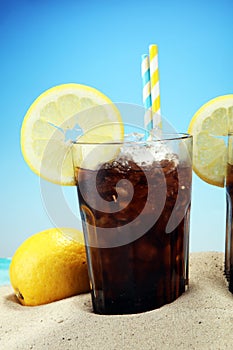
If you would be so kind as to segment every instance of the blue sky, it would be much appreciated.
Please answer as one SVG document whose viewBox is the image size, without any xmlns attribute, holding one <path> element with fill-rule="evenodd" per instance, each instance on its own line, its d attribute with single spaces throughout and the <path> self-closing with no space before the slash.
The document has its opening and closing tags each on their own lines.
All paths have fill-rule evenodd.
<svg viewBox="0 0 233 350">
<path fill-rule="evenodd" d="M 232 93 L 233 87 L 233 47 L 232 43 L 233 27 L 233 4 L 231 0 L 214 1 L 158 1 L 154 0 L 136 1 L 85 1 L 73 0 L 21 1 L 5 0 L 0 3 L 0 32 L 1 120 L 2 135 L 1 139 L 2 169 L 0 176 L 2 205 L 1 209 L 0 256 L 12 256 L 16 248 L 30 235 L 53 226 L 45 210 L 41 196 L 39 179 L 26 165 L 20 152 L 20 127 L 25 114 L 33 100 L 46 89 L 58 84 L 72 82 L 93 86 L 107 95 L 115 102 L 124 102 L 142 105 L 142 95 L 140 71 L 141 54 L 147 52 L 149 44 L 156 43 L 159 47 L 159 56 L 161 103 L 162 114 L 181 132 L 185 132 L 193 115 L 202 104 L 217 96 Z M 191 251 L 224 250 L 225 220 L 225 191 L 206 184 L 194 175 L 191 226 Z M 66 189 L 65 196 L 71 207 L 76 211 L 76 195 L 75 188 Z"/>
</svg>

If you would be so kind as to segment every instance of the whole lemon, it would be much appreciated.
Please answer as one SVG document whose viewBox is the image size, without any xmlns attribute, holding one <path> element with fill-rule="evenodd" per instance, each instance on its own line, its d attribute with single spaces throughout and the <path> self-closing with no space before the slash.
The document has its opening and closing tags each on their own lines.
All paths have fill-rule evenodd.
<svg viewBox="0 0 233 350">
<path fill-rule="evenodd" d="M 52 228 L 33 235 L 23 242 L 14 255 L 10 267 L 10 280 L 17 297 L 21 304 L 34 306 L 48 303 L 78 294 L 88 292 L 90 288 L 88 276 L 85 248 L 82 232 L 74 229 L 66 228 Z"/>
</svg>

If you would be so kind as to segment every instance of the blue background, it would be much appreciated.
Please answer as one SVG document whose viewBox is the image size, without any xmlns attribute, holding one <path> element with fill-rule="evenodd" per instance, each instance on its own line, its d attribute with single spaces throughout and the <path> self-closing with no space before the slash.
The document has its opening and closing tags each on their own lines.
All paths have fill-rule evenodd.
<svg viewBox="0 0 233 350">
<path fill-rule="evenodd" d="M 115 1 L 81 1 L 77 0 L 55 1 L 50 0 L 30 1 L 16 1 L 6 0 L 0 2 L 0 23 L 1 131 L 1 151 L 2 163 L 0 176 L 1 190 L 1 212 L 0 257 L 12 256 L 16 248 L 30 235 L 53 226 L 42 203 L 40 191 L 39 178 L 30 171 L 23 159 L 20 149 L 20 127 L 25 114 L 33 100 L 46 89 L 58 84 L 72 82 L 93 86 L 107 95 L 115 102 L 124 102 L 142 105 L 142 93 L 140 71 L 141 54 L 147 53 L 149 44 L 156 43 L 159 47 L 159 56 L 161 103 L 162 114 L 180 131 L 185 132 L 193 115 L 202 104 L 215 97 L 233 92 L 233 47 L 232 43 L 233 29 L 233 0 L 191 1 L 148 0 L 142 1 L 121 0 Z M 194 175 L 191 226 L 191 251 L 224 250 L 225 220 L 225 191 L 206 184 Z M 70 188 L 66 196 L 72 205 L 76 200 L 75 188 Z"/>
</svg>

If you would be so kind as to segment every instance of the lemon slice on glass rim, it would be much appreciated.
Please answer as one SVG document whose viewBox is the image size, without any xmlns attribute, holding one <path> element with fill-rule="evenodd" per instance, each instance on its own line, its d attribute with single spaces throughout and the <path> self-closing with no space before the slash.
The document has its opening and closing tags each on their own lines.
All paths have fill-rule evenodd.
<svg viewBox="0 0 233 350">
<path fill-rule="evenodd" d="M 75 136 L 80 144 L 88 142 L 95 144 L 113 141 L 115 140 L 122 141 L 124 133 L 123 123 L 118 109 L 109 98 L 99 91 L 89 86 L 72 83 L 55 86 L 47 90 L 38 97 L 32 104 L 28 110 L 23 121 L 21 131 L 21 147 L 24 158 L 31 170 L 41 177 L 51 182 L 62 185 L 75 185 L 74 172 L 72 160 L 72 150 L 73 144 L 70 138 L 73 133 L 78 134 Z M 115 156 L 109 151 L 99 153 L 97 149 L 96 157 L 96 161 L 102 162 L 108 161 Z M 79 160 L 80 164 L 86 155 L 79 153 Z M 81 145 L 78 151 L 82 151 Z M 94 164 L 88 164 L 90 167 Z"/>
<path fill-rule="evenodd" d="M 224 185 L 227 160 L 227 154 L 226 137 L 228 133 L 233 131 L 233 94 L 216 97 L 205 104 L 196 112 L 191 121 L 188 130 L 189 133 L 193 135 L 193 169 L 198 176 L 203 180 L 208 183 L 216 186 L 223 187 Z"/>
</svg>

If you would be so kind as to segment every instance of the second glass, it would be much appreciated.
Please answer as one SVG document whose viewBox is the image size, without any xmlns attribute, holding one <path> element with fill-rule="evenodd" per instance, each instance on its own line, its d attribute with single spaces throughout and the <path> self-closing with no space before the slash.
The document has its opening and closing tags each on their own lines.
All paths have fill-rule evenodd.
<svg viewBox="0 0 233 350">
<path fill-rule="evenodd" d="M 226 181 L 226 230 L 225 253 L 225 274 L 227 279 L 229 283 L 229 289 L 233 294 L 233 232 L 233 220 L 232 222 L 233 214 L 233 134 L 228 134 L 228 147 L 227 158 Z"/>
<path fill-rule="evenodd" d="M 184 134 L 164 135 L 160 140 L 133 142 L 86 144 L 74 143 L 73 148 L 73 160 L 81 215 L 85 240 L 93 307 L 95 313 L 104 314 L 124 314 L 141 312 L 157 308 L 173 301 L 185 291 L 188 284 L 189 230 L 191 195 L 192 171 L 192 136 Z M 80 163 L 80 154 L 82 154 L 82 163 Z"/>
</svg>

